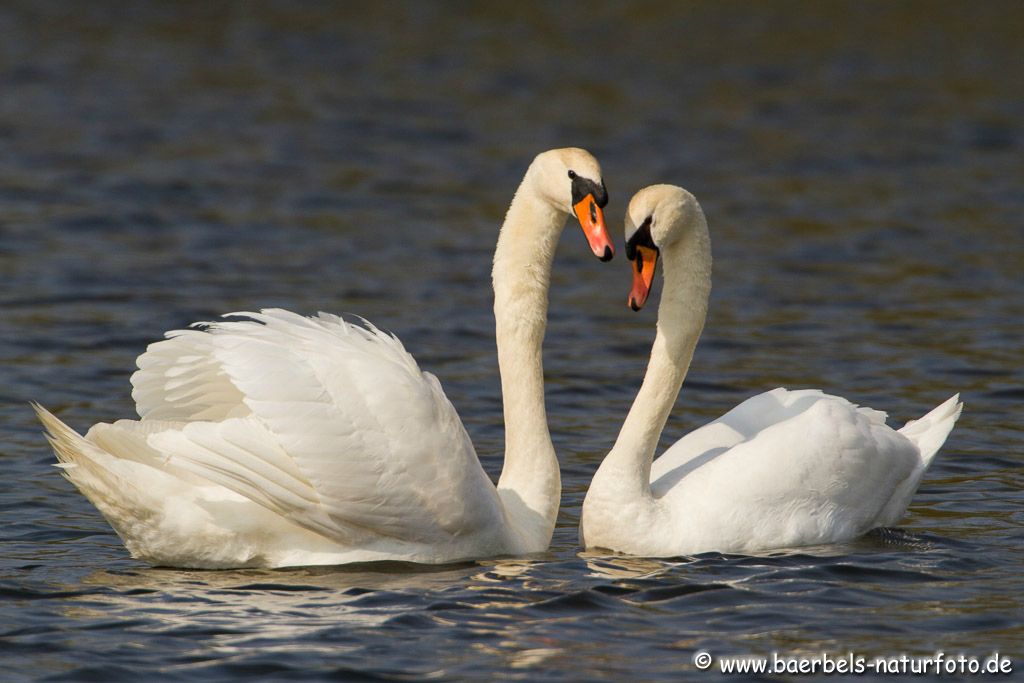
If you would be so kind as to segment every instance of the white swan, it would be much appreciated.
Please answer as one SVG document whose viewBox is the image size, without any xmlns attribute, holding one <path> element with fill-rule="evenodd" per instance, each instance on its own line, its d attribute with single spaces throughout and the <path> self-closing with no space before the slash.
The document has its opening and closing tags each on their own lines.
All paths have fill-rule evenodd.
<svg viewBox="0 0 1024 683">
<path fill-rule="evenodd" d="M 897 432 L 885 425 L 885 414 L 815 390 L 789 391 L 780 388 L 748 399 L 718 419 L 684 436 L 651 465 L 655 448 L 685 376 L 705 320 L 711 283 L 710 241 L 704 214 L 693 196 L 679 187 L 656 185 L 636 193 L 626 215 L 627 255 L 634 264 L 634 282 L 629 301 L 635 311 L 645 303 L 659 255 L 664 261 L 665 288 L 661 300 L 656 335 L 646 376 L 613 448 L 598 469 L 583 504 L 580 531 L 581 545 L 645 556 L 674 556 L 708 551 L 741 552 L 845 541 L 878 526 L 895 524 L 901 519 L 926 469 L 953 426 L 962 408 L 957 395 Z"/>
<path fill-rule="evenodd" d="M 560 499 L 559 467 L 547 427 L 541 357 L 551 265 L 556 244 L 569 214 L 575 212 L 595 254 L 606 261 L 614 251 L 600 210 L 608 200 L 597 161 L 584 150 L 572 148 L 541 153 L 531 164 L 510 205 L 498 239 L 493 268 L 494 306 L 506 430 L 505 463 L 497 488 L 485 474 L 462 423 L 434 375 L 423 372 L 394 336 L 326 314 L 308 318 L 281 310 L 239 314 L 251 320 L 211 323 L 203 330 L 173 331 L 141 355 L 131 385 L 141 420 L 94 425 L 83 438 L 40 406 L 35 406 L 65 475 L 104 515 L 134 557 L 156 565 L 203 568 L 272 567 L 384 560 L 440 563 L 505 554 L 537 553 L 549 547 Z"/>
</svg>

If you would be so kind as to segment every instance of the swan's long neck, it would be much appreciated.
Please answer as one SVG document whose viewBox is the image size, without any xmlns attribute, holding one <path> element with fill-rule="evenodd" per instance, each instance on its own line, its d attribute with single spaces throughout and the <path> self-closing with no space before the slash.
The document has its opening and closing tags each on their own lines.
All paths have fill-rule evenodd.
<svg viewBox="0 0 1024 683">
<path fill-rule="evenodd" d="M 492 275 L 495 298 L 496 339 L 502 391 L 505 429 L 505 461 L 497 489 L 517 534 L 537 551 L 546 549 L 553 531 L 561 494 L 559 466 L 548 428 L 543 384 L 542 345 L 546 327 L 550 273 L 555 249 L 567 215 L 540 198 L 532 188 L 532 177 L 529 171 L 516 194 L 508 211 L 498 239 Z"/>
<path fill-rule="evenodd" d="M 594 486 L 611 485 L 632 499 L 650 496 L 650 470 L 659 439 L 686 375 L 705 321 L 711 284 L 711 260 L 710 241 L 704 217 L 698 212 L 693 230 L 661 252 L 665 282 L 659 308 L 657 331 L 645 377 L 613 448 L 600 467 L 601 482 L 595 477 Z"/>
</svg>

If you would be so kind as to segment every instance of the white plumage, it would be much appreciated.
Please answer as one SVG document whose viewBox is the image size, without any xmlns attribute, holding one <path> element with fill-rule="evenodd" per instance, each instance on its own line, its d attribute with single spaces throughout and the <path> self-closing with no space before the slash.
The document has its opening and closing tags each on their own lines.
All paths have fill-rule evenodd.
<svg viewBox="0 0 1024 683">
<path fill-rule="evenodd" d="M 570 149 L 541 153 L 529 168 L 503 225 L 495 260 L 495 309 L 508 432 L 531 447 L 507 440 L 505 471 L 497 488 L 486 475 L 458 415 L 434 376 L 421 370 L 399 340 L 368 323 L 354 324 L 328 313 L 309 318 L 276 309 L 230 315 L 235 319 L 171 332 L 139 357 L 131 385 L 141 420 L 95 425 L 83 438 L 39 405 L 37 409 L 65 474 L 106 517 L 132 554 L 153 564 L 196 567 L 279 566 L 389 560 L 435 563 L 543 551 L 550 541 L 560 494 L 558 468 L 544 413 L 540 349 L 546 324 L 547 284 L 555 244 L 575 200 L 569 172 L 602 185 L 598 163 L 584 150 Z M 608 238 L 602 218 L 593 239 Z M 604 254 L 604 245 L 592 242 L 595 253 Z"/>
<path fill-rule="evenodd" d="M 225 486 L 315 532 L 353 544 L 364 542 L 367 533 L 405 543 L 432 545 L 500 523 L 502 509 L 459 418 L 434 376 L 423 372 L 397 339 L 370 326 L 362 327 L 325 313 L 310 319 L 278 309 L 260 313 L 245 313 L 251 320 L 210 324 L 206 332 L 182 331 L 151 347 L 133 378 L 134 393 L 154 394 L 152 387 L 177 374 L 176 357 L 189 364 L 199 346 L 218 362 L 220 375 L 243 397 L 242 405 L 208 405 L 212 395 L 233 396 L 199 374 L 196 386 L 174 396 L 198 396 L 205 413 L 214 412 L 219 419 L 187 422 L 149 436 L 149 443 L 170 461 L 208 480 Z M 178 411 L 181 419 L 190 420 L 190 407 L 185 397 L 159 413 Z M 151 364 L 146 358 L 159 351 L 162 359 Z"/>
<path fill-rule="evenodd" d="M 397 339 L 370 326 L 363 327 L 324 313 L 310 319 L 283 310 L 266 310 L 237 321 L 211 323 L 205 330 L 174 331 L 140 357 L 132 382 L 142 420 L 96 425 L 82 438 L 39 409 L 68 477 L 83 490 L 111 522 L 134 554 L 157 565 L 220 566 L 271 566 L 393 559 L 429 562 L 438 557 L 463 557 L 499 552 L 509 540 L 498 533 L 505 525 L 501 501 L 482 467 L 457 414 L 434 376 L 423 372 Z"/>
<path fill-rule="evenodd" d="M 962 407 L 957 395 L 897 432 L 885 425 L 886 414 L 819 391 L 776 389 L 750 398 L 712 422 L 684 436 L 652 463 L 656 445 L 684 378 L 704 324 L 710 287 L 711 253 L 706 221 L 695 199 L 679 187 L 654 186 L 636 193 L 627 212 L 627 236 L 633 244 L 646 242 L 651 250 L 641 253 L 634 288 L 642 302 L 654 271 L 650 257 L 663 258 L 665 286 L 659 311 L 658 331 L 645 379 L 616 443 L 596 474 L 584 502 L 580 530 L 583 545 L 648 556 L 673 556 L 707 551 L 742 552 L 846 541 L 874 528 L 899 522 L 929 465 L 957 420 Z M 648 272 L 646 286 L 639 278 L 646 255 Z"/>
</svg>

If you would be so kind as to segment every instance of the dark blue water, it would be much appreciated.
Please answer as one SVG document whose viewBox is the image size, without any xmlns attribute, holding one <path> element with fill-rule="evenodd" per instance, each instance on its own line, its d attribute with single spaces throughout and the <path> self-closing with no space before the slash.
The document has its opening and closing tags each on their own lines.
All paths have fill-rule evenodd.
<svg viewBox="0 0 1024 683">
<path fill-rule="evenodd" d="M 931 654 L 937 650 L 983 657 L 999 650 L 1023 668 L 1024 354 L 1024 54 L 1020 3 L 771 3 L 520 3 L 474 7 L 376 3 L 371 8 L 283 3 L 135 4 L 14 3 L 0 6 L 0 657 L 4 680 L 494 680 L 675 680 L 696 676 L 692 654 Z M 585 146 L 602 159 L 616 233 L 631 192 L 653 182 L 679 183 L 697 194 L 709 218 L 716 259 L 711 314 L 664 443 L 754 394 L 777 386 L 818 387 L 889 412 L 897 425 L 961 391 L 967 409 L 898 529 L 844 544 L 745 557 L 711 554 L 668 561 L 581 554 L 575 532 L 582 497 L 639 384 L 652 336 L 655 306 L 636 316 L 624 306 L 630 279 L 622 259 L 598 264 L 570 228 L 558 253 L 545 358 L 550 419 L 564 477 L 563 510 L 550 552 L 435 569 L 398 565 L 211 572 L 154 569 L 132 560 L 98 513 L 59 475 L 26 401 L 39 400 L 77 428 L 134 414 L 128 380 L 136 356 L 165 330 L 234 310 L 272 306 L 357 313 L 398 334 L 424 367 L 441 377 L 492 476 L 499 472 L 502 435 L 489 289 L 490 254 L 510 195 L 535 152 L 566 145 Z"/>
</svg>

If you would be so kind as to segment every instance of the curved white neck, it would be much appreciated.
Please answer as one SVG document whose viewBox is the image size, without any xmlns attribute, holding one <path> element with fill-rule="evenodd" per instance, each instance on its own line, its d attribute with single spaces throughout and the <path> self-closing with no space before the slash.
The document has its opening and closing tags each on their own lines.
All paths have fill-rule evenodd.
<svg viewBox="0 0 1024 683">
<path fill-rule="evenodd" d="M 705 321 L 711 285 L 711 261 L 710 240 L 703 216 L 699 215 L 695 226 L 681 239 L 661 251 L 664 276 L 664 286 L 659 307 L 657 331 L 645 377 L 612 450 L 602 463 L 591 488 L 612 487 L 633 499 L 650 497 L 650 477 L 651 465 L 660 437 L 686 375 Z"/>
<path fill-rule="evenodd" d="M 550 541 L 560 501 L 561 489 L 559 466 L 548 428 L 543 384 L 542 347 L 546 326 L 550 272 L 556 246 L 567 216 L 537 195 L 532 188 L 532 175 L 528 171 L 509 208 L 498 239 L 492 274 L 495 299 L 496 338 L 502 391 L 505 431 L 505 462 L 497 488 L 514 529 L 523 541 L 538 551 L 546 549 Z"/>
</svg>

